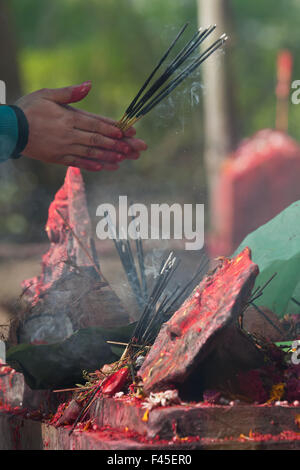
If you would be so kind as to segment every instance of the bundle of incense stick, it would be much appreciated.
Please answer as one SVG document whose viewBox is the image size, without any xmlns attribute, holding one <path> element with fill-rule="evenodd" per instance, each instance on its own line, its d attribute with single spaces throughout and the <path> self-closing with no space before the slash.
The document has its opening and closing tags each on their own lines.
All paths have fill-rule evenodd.
<svg viewBox="0 0 300 470">
<path fill-rule="evenodd" d="M 120 365 L 129 360 L 128 365 L 132 367 L 133 356 L 136 357 L 139 352 L 146 349 L 148 345 L 153 343 L 157 335 L 162 324 L 168 320 L 194 288 L 195 284 L 199 283 L 206 271 L 209 261 L 206 259 L 202 258 L 199 266 L 191 280 L 180 288 L 178 284 L 174 292 L 166 294 L 166 288 L 180 263 L 175 256 L 171 251 L 168 256 L 162 261 L 159 272 L 154 284 L 153 288 L 143 312 L 137 323 L 129 343 L 125 343 L 106 341 L 110 344 L 116 344 L 126 347 L 120 361 Z M 101 389 L 102 381 L 94 390 L 87 402 L 75 420 L 69 433 L 71 435 L 79 421 L 84 418 L 91 405 L 96 398 L 97 394 Z M 110 220 L 109 225 L 115 236 L 116 234 L 115 228 Z M 108 221 L 110 215 L 106 214 Z M 121 252 L 117 247 L 119 255 Z M 133 373 L 133 383 L 134 381 L 134 371 Z M 136 351 L 132 352 L 135 347 Z"/>
<path fill-rule="evenodd" d="M 160 60 L 143 85 L 126 110 L 118 125 L 122 130 L 126 130 L 149 112 L 172 92 L 186 78 L 198 68 L 203 62 L 226 42 L 227 38 L 226 33 L 214 42 L 202 53 L 192 60 L 183 70 L 179 71 L 179 69 L 190 58 L 192 54 L 200 45 L 215 29 L 217 25 L 212 25 L 204 29 L 200 28 L 180 51 L 151 86 L 149 84 L 158 70 L 165 61 L 173 48 L 188 26 L 187 22 L 179 32 L 168 49 Z M 175 77 L 171 78 L 177 70 L 179 72 Z"/>
<path fill-rule="evenodd" d="M 194 275 L 186 284 L 181 287 L 178 284 L 173 292 L 168 292 L 168 285 L 181 261 L 175 257 L 173 252 L 170 252 L 168 256 L 163 261 L 151 293 L 139 320 L 138 320 L 130 340 L 125 349 L 121 359 L 126 360 L 131 358 L 132 354 L 137 354 L 135 345 L 138 345 L 141 352 L 148 346 L 154 343 L 162 325 L 171 318 L 171 317 L 192 291 L 195 286 L 199 283 L 206 271 L 209 261 L 208 259 L 202 259 L 199 266 Z"/>
<path fill-rule="evenodd" d="M 168 288 L 170 281 L 181 262 L 176 257 L 173 252 L 170 252 L 166 259 L 163 260 L 162 264 L 147 303 L 141 316 L 137 323 L 129 344 L 137 343 L 143 346 L 148 345 L 153 343 L 163 323 L 167 321 L 177 310 L 192 291 L 199 283 L 206 271 L 210 260 L 203 257 L 195 273 L 190 280 L 182 285 L 177 284 L 171 292 Z"/>
<path fill-rule="evenodd" d="M 106 211 L 105 216 L 107 220 L 109 229 L 124 270 L 129 284 L 138 304 L 141 309 L 146 305 L 148 295 L 144 261 L 144 252 L 141 238 L 135 239 L 139 270 L 139 275 L 136 265 L 130 243 L 125 232 L 122 240 L 117 237 L 116 229 L 108 213 Z"/>
<path fill-rule="evenodd" d="M 117 237 L 117 231 L 110 217 L 108 211 L 104 213 L 107 220 L 109 229 L 129 284 L 136 299 L 137 303 L 143 312 L 143 316 L 147 314 L 151 317 L 159 302 L 158 318 L 168 317 L 168 312 L 174 313 L 185 299 L 191 291 L 200 274 L 202 275 L 208 264 L 208 259 L 204 263 L 201 261 L 199 268 L 195 274 L 183 287 L 177 285 L 173 292 L 166 293 L 169 281 L 180 263 L 174 256 L 172 251 L 165 260 L 163 260 L 154 283 L 153 290 L 149 296 L 145 267 L 143 242 L 139 236 L 135 241 L 137 260 L 136 264 L 130 242 L 125 232 L 122 240 Z M 131 218 L 134 222 L 134 217 Z"/>
</svg>

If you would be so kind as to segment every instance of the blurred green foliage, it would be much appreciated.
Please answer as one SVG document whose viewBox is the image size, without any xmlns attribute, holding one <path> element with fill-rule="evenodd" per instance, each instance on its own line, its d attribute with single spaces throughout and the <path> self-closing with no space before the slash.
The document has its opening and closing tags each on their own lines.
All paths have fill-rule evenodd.
<svg viewBox="0 0 300 470">
<path fill-rule="evenodd" d="M 190 21 L 190 31 L 197 27 L 197 1 L 191 0 L 10 0 L 19 48 L 20 71 L 24 94 L 43 87 L 58 87 L 93 80 L 93 88 L 89 95 L 79 106 L 93 112 L 119 118 L 145 78 L 184 22 Z M 91 210 L 105 198 L 107 203 L 116 194 L 127 194 L 136 200 L 164 193 L 166 200 L 190 202 L 205 202 L 205 174 L 203 165 L 202 104 L 203 91 L 200 71 L 187 81 L 165 102 L 137 125 L 138 136 L 148 141 L 149 149 L 138 162 L 124 162 L 117 173 L 85 174 Z M 233 87 L 236 101 L 241 137 L 250 135 L 261 128 L 274 126 L 275 115 L 276 58 L 279 48 L 289 48 L 295 57 L 294 79 L 300 78 L 300 66 L 297 60 L 300 45 L 297 26 L 300 10 L 300 2 L 296 0 L 242 0 L 232 0 L 234 33 L 233 38 L 234 50 L 232 60 L 234 79 Z M 2 186 L 0 197 L 0 237 L 8 239 L 37 240 L 45 236 L 42 229 L 47 217 L 47 206 L 63 180 L 65 169 L 24 160 L 13 163 L 9 162 L 0 167 Z M 299 140 L 300 107 L 290 106 L 290 134 Z"/>
<path fill-rule="evenodd" d="M 300 51 L 300 44 L 298 30 L 298 22 L 300 11 L 300 2 L 296 0 L 280 0 L 276 2 L 269 0 L 260 1 L 256 0 L 232 0 L 234 19 L 235 35 L 234 66 L 236 77 L 237 92 L 236 97 L 241 125 L 241 136 L 247 136 L 264 127 L 275 127 L 275 114 L 276 100 L 275 96 L 276 78 L 276 65 L 278 50 L 287 48 L 294 56 L 293 80 L 300 78 L 300 63 L 298 59 Z M 291 105 L 289 116 L 290 120 L 289 133 L 295 138 L 300 140 L 300 110 L 297 106 Z"/>
</svg>

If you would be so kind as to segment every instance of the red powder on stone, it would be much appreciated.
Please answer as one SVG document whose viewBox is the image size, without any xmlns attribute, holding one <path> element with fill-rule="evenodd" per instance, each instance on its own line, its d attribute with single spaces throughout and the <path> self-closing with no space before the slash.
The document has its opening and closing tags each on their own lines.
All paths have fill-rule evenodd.
<svg viewBox="0 0 300 470">
<path fill-rule="evenodd" d="M 240 373 L 238 376 L 238 383 L 241 394 L 245 396 L 250 398 L 253 402 L 262 403 L 266 402 L 269 397 L 269 393 L 265 388 L 261 376 L 260 371 L 256 370 L 254 370 L 244 373 Z"/>
<path fill-rule="evenodd" d="M 277 435 L 267 434 L 262 434 L 254 432 L 251 432 L 249 436 L 241 436 L 236 440 L 244 442 L 245 440 L 256 441 L 254 442 L 273 441 L 277 442 L 280 441 L 289 440 L 296 441 L 300 441 L 300 433 L 288 430 L 286 430 L 281 432 L 281 433 Z"/>
<path fill-rule="evenodd" d="M 1 366 L 0 369 L 0 376 L 9 374 L 14 370 L 9 366 Z"/>
<path fill-rule="evenodd" d="M 217 269 L 206 276 L 200 284 L 161 330 L 138 373 L 143 382 L 145 392 L 158 391 L 185 381 L 190 371 L 194 369 L 196 363 L 200 363 L 205 347 L 214 336 L 217 344 L 216 336 L 229 325 L 248 298 L 258 272 L 258 267 L 251 260 L 251 254 L 249 248 L 245 248 L 241 253 L 232 259 L 222 259 Z"/>
<path fill-rule="evenodd" d="M 69 402 L 65 402 L 59 405 L 57 410 L 55 414 L 51 419 L 48 423 L 54 426 L 55 426 L 59 420 L 63 415 L 66 409 L 69 404 Z"/>
<path fill-rule="evenodd" d="M 290 366 L 285 373 L 286 387 L 286 399 L 289 401 L 300 400 L 300 364 L 298 365 L 290 365 Z"/>
<path fill-rule="evenodd" d="M 101 389 L 102 393 L 107 396 L 111 396 L 118 392 L 122 390 L 122 389 L 129 377 L 129 368 L 125 367 L 110 375 L 103 383 Z"/>
</svg>

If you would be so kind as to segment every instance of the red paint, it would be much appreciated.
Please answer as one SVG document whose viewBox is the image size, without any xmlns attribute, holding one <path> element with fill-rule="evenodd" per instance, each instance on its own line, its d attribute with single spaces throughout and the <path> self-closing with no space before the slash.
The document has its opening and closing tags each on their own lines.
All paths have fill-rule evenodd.
<svg viewBox="0 0 300 470">
<path fill-rule="evenodd" d="M 73 87 L 70 99 L 67 102 L 66 100 L 66 104 L 69 103 L 77 102 L 83 99 L 89 92 L 92 86 L 92 82 L 88 81 L 80 85 L 75 86 Z"/>
<path fill-rule="evenodd" d="M 244 442 L 247 440 L 257 442 L 274 441 L 276 442 L 288 440 L 295 441 L 300 441 L 300 433 L 288 430 L 286 430 L 281 432 L 281 433 L 277 435 L 267 434 L 262 434 L 254 432 L 253 432 L 248 436 L 241 436 L 241 437 L 236 440 L 238 441 Z"/>
<path fill-rule="evenodd" d="M 270 434 L 263 434 L 250 431 L 248 435 L 242 435 L 239 437 L 229 436 L 221 439 L 217 438 L 203 438 L 199 436 L 180 436 L 175 423 L 173 423 L 173 428 L 174 436 L 172 440 L 161 439 L 158 435 L 151 440 L 146 437 L 126 428 L 123 430 L 114 429 L 109 426 L 99 427 L 92 421 L 88 420 L 87 422 L 79 423 L 75 431 L 78 435 L 83 433 L 90 434 L 96 440 L 103 442 L 110 442 L 120 440 L 124 442 L 128 439 L 134 440 L 138 443 L 148 445 L 154 445 L 169 448 L 174 444 L 182 446 L 186 444 L 201 443 L 203 446 L 215 443 L 222 445 L 228 442 L 271 442 L 300 441 L 300 433 L 289 430 L 286 430 L 276 435 Z M 12 423 L 11 431 L 15 449 L 20 449 L 22 446 L 22 431 L 23 421 Z M 19 417 L 33 419 L 33 413 L 17 407 L 16 408 L 6 407 L 4 411 Z M 44 440 L 44 448 L 51 448 L 51 441 Z M 67 403 L 63 403 L 58 410 L 60 415 Z M 126 399 L 134 402 L 136 401 L 127 396 L 118 400 Z M 67 425 L 63 428 L 70 431 L 71 427 Z M 71 443 L 76 449 L 75 441 Z M 51 424 L 55 419 L 47 423 Z M 80 436 L 78 436 L 78 442 L 80 442 Z M 202 402 L 200 406 L 205 406 Z M 258 405 L 262 407 L 267 405 Z"/>
<path fill-rule="evenodd" d="M 54 425 L 54 427 L 63 415 L 66 409 L 69 404 L 69 402 L 65 402 L 60 404 L 54 416 L 50 419 L 49 424 Z"/>
<path fill-rule="evenodd" d="M 89 223 L 84 214 L 88 214 L 86 201 L 84 184 L 80 169 L 71 167 L 67 171 L 64 184 L 55 195 L 54 201 L 50 204 L 47 223 L 45 228 L 51 244 L 49 251 L 42 257 L 42 272 L 40 276 L 24 281 L 21 286 L 25 289 L 25 297 L 31 302 L 33 306 L 38 302 L 40 298 L 60 277 L 66 263 L 73 256 L 70 252 L 70 239 L 71 235 L 68 230 L 64 221 L 58 213 L 57 209 L 72 228 L 70 208 L 74 206 L 78 207 L 78 219 L 80 216 L 80 223 L 78 220 L 78 227 L 82 231 L 89 233 L 88 227 Z M 86 246 L 88 250 L 90 247 L 87 235 L 87 240 L 82 237 L 82 241 Z"/>
<path fill-rule="evenodd" d="M 10 366 L 0 366 L 0 376 L 10 374 L 13 370 Z"/>
<path fill-rule="evenodd" d="M 147 356 L 138 374 L 142 378 L 145 392 L 161 390 L 184 381 L 199 356 L 201 349 L 209 340 L 211 336 L 215 335 L 228 325 L 233 319 L 242 308 L 241 302 L 245 304 L 251 291 L 259 268 L 251 261 L 249 248 L 245 248 L 239 255 L 232 259 L 222 259 L 216 271 L 207 275 L 186 301 L 166 324 L 166 328 L 162 329 Z"/>
<path fill-rule="evenodd" d="M 267 434 L 262 434 L 254 432 L 250 432 L 248 437 L 242 435 L 238 438 L 231 436 L 226 437 L 222 439 L 218 438 L 202 438 L 199 436 L 181 436 L 175 435 L 172 440 L 164 440 L 157 436 L 152 439 L 150 439 L 135 432 L 127 429 L 121 431 L 107 426 L 99 428 L 98 426 L 94 424 L 86 431 L 83 430 L 83 425 L 76 427 L 76 432 L 91 434 L 93 438 L 102 442 L 108 442 L 120 440 L 129 439 L 135 440 L 136 442 L 147 445 L 155 445 L 160 446 L 163 448 L 171 448 L 172 444 L 175 443 L 183 446 L 186 444 L 201 443 L 203 446 L 213 444 L 211 443 L 221 444 L 229 442 L 243 442 L 250 441 L 259 443 L 260 442 L 269 442 L 300 441 L 300 434 L 289 430 L 286 430 L 277 435 Z M 66 426 L 66 430 L 70 428 L 70 426 Z"/>
<path fill-rule="evenodd" d="M 20 425 L 15 423 L 12 423 L 11 427 L 12 443 L 13 441 L 14 450 L 21 450 L 21 440 Z"/>
</svg>

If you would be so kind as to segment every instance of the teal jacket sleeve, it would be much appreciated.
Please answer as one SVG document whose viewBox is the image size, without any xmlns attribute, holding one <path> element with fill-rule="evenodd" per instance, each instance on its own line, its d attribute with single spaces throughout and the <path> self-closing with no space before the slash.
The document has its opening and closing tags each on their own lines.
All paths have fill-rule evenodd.
<svg viewBox="0 0 300 470">
<path fill-rule="evenodd" d="M 18 158 L 23 149 L 26 147 L 28 139 L 28 122 L 22 110 L 16 106 L 12 106 L 0 105 L 0 163 L 12 158 Z"/>
</svg>

